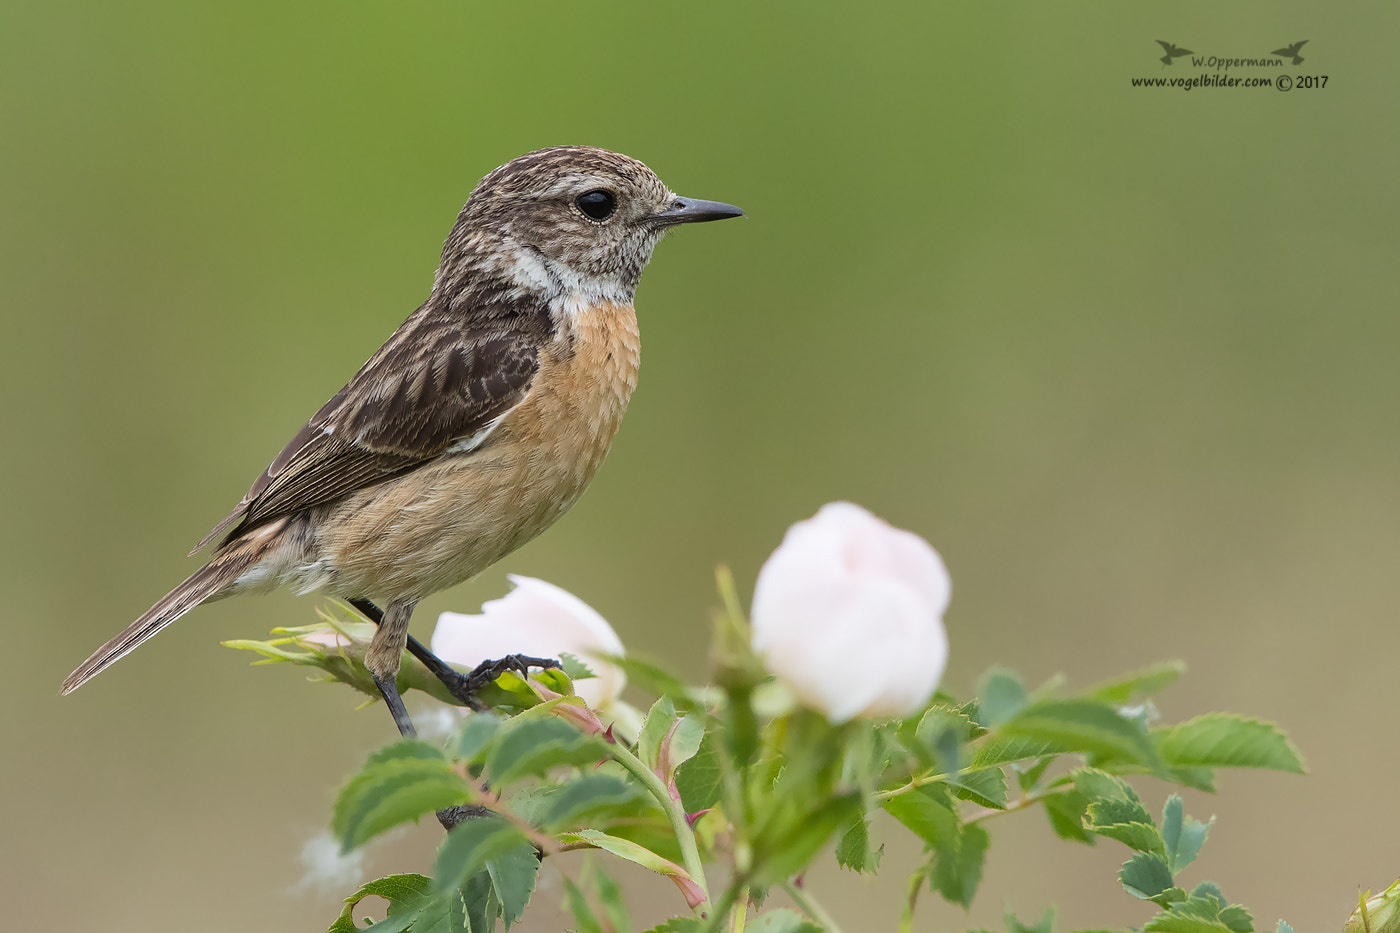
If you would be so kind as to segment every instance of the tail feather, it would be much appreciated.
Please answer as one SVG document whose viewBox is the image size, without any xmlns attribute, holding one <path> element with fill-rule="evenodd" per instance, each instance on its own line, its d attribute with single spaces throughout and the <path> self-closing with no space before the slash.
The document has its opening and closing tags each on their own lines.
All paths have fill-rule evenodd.
<svg viewBox="0 0 1400 933">
<path fill-rule="evenodd" d="M 203 602 L 214 596 L 234 581 L 263 555 L 265 549 L 249 542 L 244 547 L 238 546 L 219 554 L 167 594 L 136 620 L 98 649 L 64 681 L 61 691 L 63 695 L 69 694 Z"/>
</svg>

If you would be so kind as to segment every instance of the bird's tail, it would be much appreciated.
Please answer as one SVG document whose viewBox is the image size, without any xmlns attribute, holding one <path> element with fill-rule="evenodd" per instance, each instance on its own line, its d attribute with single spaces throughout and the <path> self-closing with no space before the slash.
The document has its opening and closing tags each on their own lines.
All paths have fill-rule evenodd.
<svg viewBox="0 0 1400 933">
<path fill-rule="evenodd" d="M 262 541 L 248 540 L 239 543 L 220 553 L 167 594 L 137 619 L 98 649 L 64 681 L 61 691 L 63 695 L 69 694 L 203 602 L 217 595 L 266 553 L 266 546 Z"/>
</svg>

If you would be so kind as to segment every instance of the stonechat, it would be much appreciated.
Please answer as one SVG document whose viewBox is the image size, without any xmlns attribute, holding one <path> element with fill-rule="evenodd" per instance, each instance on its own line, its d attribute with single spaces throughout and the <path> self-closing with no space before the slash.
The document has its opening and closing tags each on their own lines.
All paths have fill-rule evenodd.
<svg viewBox="0 0 1400 933">
<path fill-rule="evenodd" d="M 233 510 L 190 554 L 219 539 L 208 562 L 87 659 L 61 686 L 66 695 L 203 602 L 287 586 L 299 593 L 318 591 L 347 601 L 380 625 L 366 653 L 366 664 L 403 734 L 414 732 L 395 683 L 405 647 L 427 664 L 464 703 L 494 669 L 463 676 L 434 657 L 407 632 L 416 602 L 479 573 L 549 527 L 577 500 L 603 461 L 637 382 L 640 343 L 632 298 L 659 240 L 676 225 L 743 216 L 733 205 L 677 196 L 641 161 L 599 148 L 565 145 L 524 154 L 486 175 L 470 195 L 446 241 L 429 297 L 275 458 Z"/>
</svg>

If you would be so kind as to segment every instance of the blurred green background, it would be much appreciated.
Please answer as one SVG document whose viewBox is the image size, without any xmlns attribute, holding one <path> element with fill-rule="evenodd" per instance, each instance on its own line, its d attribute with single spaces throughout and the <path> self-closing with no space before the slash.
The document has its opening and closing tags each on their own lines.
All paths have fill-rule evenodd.
<svg viewBox="0 0 1400 933">
<path fill-rule="evenodd" d="M 714 564 L 730 561 L 745 590 L 789 523 L 843 497 L 930 538 L 954 573 L 949 689 L 965 693 L 992 662 L 1079 683 L 1173 656 L 1191 671 L 1161 702 L 1171 719 L 1221 707 L 1281 721 L 1309 758 L 1310 776 L 1226 773 L 1219 798 L 1191 795 L 1188 808 L 1220 819 L 1191 880 L 1212 877 L 1270 928 L 1283 915 L 1300 930 L 1339 928 L 1361 887 L 1382 887 L 1399 873 L 1396 738 L 1400 525 L 1397 115 L 1394 4 L 1206 3 L 1163 5 L 326 2 L 209 4 L 11 1 L 0 8 L 0 369 L 7 451 L 0 461 L 0 582 L 4 599 L 0 883 L 10 930 L 324 930 L 347 888 L 296 887 L 302 845 L 326 826 L 334 788 L 369 750 L 393 736 L 388 716 L 289 668 L 256 669 L 217 642 L 312 620 L 316 600 L 281 595 L 207 606 L 71 698 L 57 697 L 67 671 L 195 566 L 183 554 L 234 503 L 270 457 L 426 295 L 442 241 L 476 178 L 525 150 L 569 141 L 606 146 L 645 159 L 677 192 L 741 204 L 749 220 L 682 231 L 661 246 L 637 296 L 645 347 L 641 385 L 611 458 L 581 504 L 554 529 L 482 576 L 421 606 L 415 629 L 504 592 L 506 571 L 543 577 L 569 588 L 610 618 L 628 645 L 702 675 Z M 1066 849 L 1035 814 L 995 821 L 987 881 L 970 916 L 927 897 L 917 928 L 951 932 L 1059 903 L 1064 927 L 1141 924 L 1148 914 L 1113 882 L 1121 846 Z M 1156 38 L 1219 56 L 1257 54 L 1308 37 L 1299 73 L 1329 74 L 1325 91 L 1131 89 L 1130 76 L 1190 76 L 1188 60 L 1162 67 Z M 878 883 L 825 869 L 818 880 L 851 930 L 892 928 L 912 851 L 892 846 Z M 427 825 L 371 850 L 368 871 L 423 869 L 438 836 Z M 646 921 L 677 905 L 669 885 L 626 872 Z M 544 906 L 525 929 L 560 929 Z"/>
</svg>

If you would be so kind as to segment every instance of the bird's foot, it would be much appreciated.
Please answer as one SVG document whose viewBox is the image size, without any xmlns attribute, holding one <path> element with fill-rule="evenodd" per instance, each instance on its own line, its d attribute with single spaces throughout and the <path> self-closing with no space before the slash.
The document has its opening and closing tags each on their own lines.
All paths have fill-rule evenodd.
<svg viewBox="0 0 1400 933">
<path fill-rule="evenodd" d="M 554 659 L 538 658 L 515 654 L 500 659 L 483 661 L 467 674 L 454 671 L 442 672 L 437 675 L 452 696 L 469 708 L 480 710 L 482 706 L 476 694 L 484 687 L 494 682 L 503 672 L 512 671 L 525 678 L 531 668 L 552 669 L 560 667 L 560 662 Z"/>
</svg>

